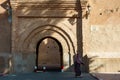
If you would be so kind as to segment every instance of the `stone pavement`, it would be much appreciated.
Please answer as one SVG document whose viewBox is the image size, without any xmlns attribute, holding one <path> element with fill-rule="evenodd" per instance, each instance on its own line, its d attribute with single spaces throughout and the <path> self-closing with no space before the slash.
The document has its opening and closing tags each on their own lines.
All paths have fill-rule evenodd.
<svg viewBox="0 0 120 80">
<path fill-rule="evenodd" d="M 76 78 L 74 77 L 74 73 L 72 72 L 39 72 L 35 73 L 28 73 L 16 74 L 12 74 L 1 76 L 0 75 L 0 80 L 98 80 L 92 76 L 88 73 L 82 73 L 82 76 L 84 77 L 80 77 Z"/>
</svg>

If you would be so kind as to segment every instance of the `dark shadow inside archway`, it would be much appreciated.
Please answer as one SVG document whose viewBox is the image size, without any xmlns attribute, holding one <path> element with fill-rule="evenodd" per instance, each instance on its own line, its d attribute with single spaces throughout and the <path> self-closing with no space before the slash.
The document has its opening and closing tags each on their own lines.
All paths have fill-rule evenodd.
<svg viewBox="0 0 120 80">
<path fill-rule="evenodd" d="M 41 39 L 38 43 L 36 49 L 36 71 L 61 71 L 63 68 L 63 51 L 61 43 L 56 39 L 52 37 L 45 37 Z"/>
</svg>

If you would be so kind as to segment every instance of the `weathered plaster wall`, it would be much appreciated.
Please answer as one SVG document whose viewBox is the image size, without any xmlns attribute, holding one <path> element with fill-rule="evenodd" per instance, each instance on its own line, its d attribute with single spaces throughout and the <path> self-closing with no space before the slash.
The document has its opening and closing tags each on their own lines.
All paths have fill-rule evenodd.
<svg viewBox="0 0 120 80">
<path fill-rule="evenodd" d="M 88 19 L 84 19 L 83 22 L 84 26 L 82 27 L 84 28 L 83 31 L 84 39 L 83 37 L 84 51 L 84 57 L 87 57 L 89 60 L 89 70 L 92 72 L 118 72 L 120 69 L 119 70 L 120 58 L 120 24 L 120 0 L 108 0 L 110 1 L 102 0 L 89 0 L 89 4 L 91 7 L 90 12 L 90 16 L 89 14 Z"/>
<path fill-rule="evenodd" d="M 8 21 L 8 15 L 6 9 L 3 7 L 7 7 L 6 6 L 5 2 L 4 4 L 5 0 L 4 1 L 2 0 L 0 2 L 1 6 L 0 7 L 0 46 L 1 44 L 0 48 L 0 52 L 8 52 L 9 54 L 10 50 L 10 25 Z"/>
<path fill-rule="evenodd" d="M 6 4 L 6 0 L 0 0 L 0 73 L 7 73 L 9 69 L 9 65 L 10 55 L 10 43 L 11 45 L 10 36 L 11 38 L 10 31 L 10 23 L 8 21 L 8 16 L 7 12 L 5 8 L 7 5 Z"/>
</svg>

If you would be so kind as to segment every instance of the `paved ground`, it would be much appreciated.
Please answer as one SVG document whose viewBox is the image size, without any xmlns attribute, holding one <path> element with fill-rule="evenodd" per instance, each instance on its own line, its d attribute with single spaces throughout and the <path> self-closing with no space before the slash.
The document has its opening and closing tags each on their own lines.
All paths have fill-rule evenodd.
<svg viewBox="0 0 120 80">
<path fill-rule="evenodd" d="M 87 73 L 85 73 L 81 74 L 84 76 L 82 77 L 75 78 L 74 75 L 74 73 L 72 72 L 39 72 L 37 73 L 31 73 L 17 74 L 11 74 L 3 76 L 0 76 L 0 80 L 98 80 L 92 76 L 91 75 Z"/>
<path fill-rule="evenodd" d="M 93 73 L 93 77 L 94 76 L 98 78 L 98 80 L 120 80 L 120 72 L 116 73 Z"/>
</svg>

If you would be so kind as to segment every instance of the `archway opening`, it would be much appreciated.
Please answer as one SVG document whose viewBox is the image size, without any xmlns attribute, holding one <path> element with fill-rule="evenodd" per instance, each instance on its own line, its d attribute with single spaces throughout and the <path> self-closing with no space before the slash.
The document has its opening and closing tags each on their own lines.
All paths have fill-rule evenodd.
<svg viewBox="0 0 120 80">
<path fill-rule="evenodd" d="M 42 39 L 38 42 L 36 50 L 36 66 L 38 71 L 61 71 L 63 68 L 63 51 L 61 43 L 56 39 L 52 37 L 46 37 Z"/>
</svg>

